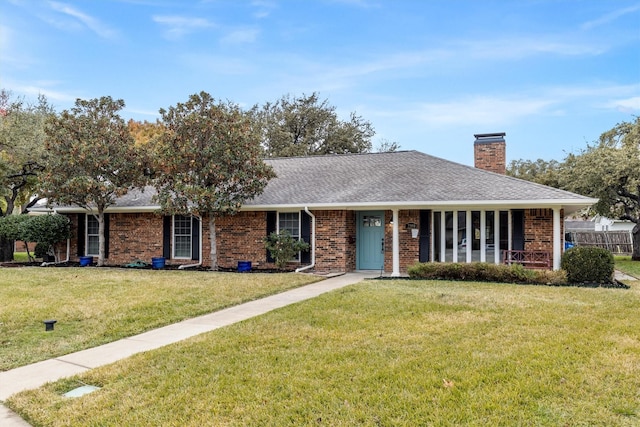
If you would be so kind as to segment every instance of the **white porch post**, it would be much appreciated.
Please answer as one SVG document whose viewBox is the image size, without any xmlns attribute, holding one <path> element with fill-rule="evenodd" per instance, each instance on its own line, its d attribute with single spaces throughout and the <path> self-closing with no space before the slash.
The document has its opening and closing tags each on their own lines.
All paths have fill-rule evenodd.
<svg viewBox="0 0 640 427">
<path fill-rule="evenodd" d="M 553 208 L 553 270 L 559 270 L 561 266 L 562 246 L 561 225 L 561 221 L 560 208 Z"/>
<path fill-rule="evenodd" d="M 459 261 L 458 260 L 458 243 L 457 245 L 458 237 L 458 211 L 453 211 L 453 216 L 452 218 L 453 222 L 452 227 L 453 243 L 452 247 L 453 251 L 452 256 L 452 260 L 454 263 Z"/>
<path fill-rule="evenodd" d="M 441 220 L 440 221 L 440 262 L 446 262 L 446 211 L 441 211 L 440 216 Z"/>
<path fill-rule="evenodd" d="M 472 263 L 472 243 L 473 239 L 472 220 L 472 211 L 467 209 L 466 214 L 465 224 L 466 232 L 466 256 L 465 263 Z"/>
<path fill-rule="evenodd" d="M 486 210 L 481 210 L 480 213 L 480 262 L 486 262 Z"/>
<path fill-rule="evenodd" d="M 399 222 L 398 209 L 392 209 L 393 219 L 393 224 L 392 231 L 393 229 L 392 248 L 392 272 L 391 276 L 396 277 L 400 276 L 400 264 L 399 241 Z"/>
<path fill-rule="evenodd" d="M 496 265 L 501 263 L 500 254 L 500 211 L 495 209 L 494 214 L 494 262 Z"/>
</svg>

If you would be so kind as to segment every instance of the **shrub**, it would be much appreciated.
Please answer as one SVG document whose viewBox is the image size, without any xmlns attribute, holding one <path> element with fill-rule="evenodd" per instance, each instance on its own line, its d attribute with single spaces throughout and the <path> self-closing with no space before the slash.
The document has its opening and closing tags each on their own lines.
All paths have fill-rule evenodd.
<svg viewBox="0 0 640 427">
<path fill-rule="evenodd" d="M 566 283 L 566 277 L 564 271 L 534 270 L 526 269 L 522 266 L 517 264 L 509 266 L 484 263 L 418 263 L 408 268 L 408 273 L 411 278 L 422 279 L 460 280 L 475 281 L 485 281 L 503 283 L 544 284 L 550 284 L 557 285 Z"/>
<path fill-rule="evenodd" d="M 279 233 L 274 232 L 264 239 L 265 248 L 268 250 L 276 265 L 280 269 L 284 269 L 288 262 L 294 259 L 295 255 L 300 252 L 309 250 L 309 244 L 303 241 L 293 238 L 287 230 L 284 230 Z"/>
<path fill-rule="evenodd" d="M 50 254 L 50 250 L 52 249 L 50 244 L 41 242 L 37 243 L 34 249 L 34 254 L 35 258 L 40 258 L 44 259 Z"/>
<path fill-rule="evenodd" d="M 577 246 L 566 251 L 563 256 L 561 262 L 562 269 L 566 271 L 567 279 L 570 283 L 610 283 L 613 281 L 614 267 L 614 259 L 612 254 L 604 248 L 584 247 Z"/>
</svg>

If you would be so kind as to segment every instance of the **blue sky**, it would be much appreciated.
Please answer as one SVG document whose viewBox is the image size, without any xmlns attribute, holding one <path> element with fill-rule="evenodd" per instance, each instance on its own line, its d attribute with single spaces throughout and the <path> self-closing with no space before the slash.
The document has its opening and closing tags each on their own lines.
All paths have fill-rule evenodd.
<svg viewBox="0 0 640 427">
<path fill-rule="evenodd" d="M 384 140 L 399 142 L 402 149 L 414 149 L 465 164 L 473 164 L 473 133 L 506 132 L 508 160 L 537 158 L 562 160 L 566 154 L 580 149 L 620 121 L 630 121 L 640 114 L 640 2 L 623 0 L 555 1 L 425 0 L 95 0 L 73 1 L 5 0 L 0 3 L 0 86 L 34 101 L 38 93 L 45 94 L 58 111 L 72 107 L 76 98 L 88 99 L 107 95 L 126 100 L 122 117 L 155 121 L 159 110 L 186 100 L 189 95 L 203 90 L 246 107 L 277 100 L 284 94 L 299 95 L 320 92 L 345 120 L 352 110 L 372 123 L 377 132 L 374 143 Z"/>
</svg>

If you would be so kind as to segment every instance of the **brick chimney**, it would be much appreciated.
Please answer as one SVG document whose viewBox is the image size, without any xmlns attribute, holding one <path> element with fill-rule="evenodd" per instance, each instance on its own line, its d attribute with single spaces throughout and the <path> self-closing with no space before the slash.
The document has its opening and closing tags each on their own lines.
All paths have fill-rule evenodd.
<svg viewBox="0 0 640 427">
<path fill-rule="evenodd" d="M 474 147 L 474 163 L 475 167 L 481 169 L 501 174 L 506 174 L 506 143 L 504 138 L 507 133 L 474 134 L 475 138 Z"/>
</svg>

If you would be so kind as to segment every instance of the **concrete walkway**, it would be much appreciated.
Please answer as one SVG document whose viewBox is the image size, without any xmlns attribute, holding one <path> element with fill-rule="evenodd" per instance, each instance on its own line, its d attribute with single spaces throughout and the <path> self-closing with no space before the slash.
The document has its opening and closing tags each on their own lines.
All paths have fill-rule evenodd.
<svg viewBox="0 0 640 427">
<path fill-rule="evenodd" d="M 324 293 L 356 283 L 366 278 L 378 277 L 380 272 L 356 272 L 337 276 L 315 283 L 278 294 L 177 323 L 97 347 L 36 363 L 0 373 L 0 401 L 4 401 L 10 396 L 20 391 L 36 388 L 46 383 L 85 372 L 91 369 L 118 361 L 137 353 L 151 350 L 251 318 L 294 303 L 312 298 Z M 0 403 L 0 427 L 29 427 L 28 423 Z"/>
</svg>

